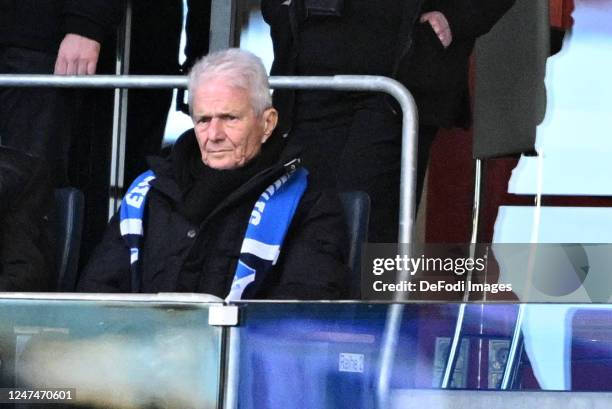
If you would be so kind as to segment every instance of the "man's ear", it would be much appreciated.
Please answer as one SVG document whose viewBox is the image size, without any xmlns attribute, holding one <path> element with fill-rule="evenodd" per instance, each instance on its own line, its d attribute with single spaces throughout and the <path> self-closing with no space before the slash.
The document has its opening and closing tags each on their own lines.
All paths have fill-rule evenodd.
<svg viewBox="0 0 612 409">
<path fill-rule="evenodd" d="M 263 123 L 263 132 L 262 143 L 265 143 L 272 134 L 278 122 L 278 113 L 276 109 L 272 108 L 269 108 L 264 111 L 262 115 Z"/>
</svg>

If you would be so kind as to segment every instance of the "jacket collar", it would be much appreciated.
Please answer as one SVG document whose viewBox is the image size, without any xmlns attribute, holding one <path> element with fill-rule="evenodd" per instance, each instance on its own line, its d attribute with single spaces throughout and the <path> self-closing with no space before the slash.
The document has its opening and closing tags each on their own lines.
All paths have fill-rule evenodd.
<svg viewBox="0 0 612 409">
<path fill-rule="evenodd" d="M 260 194 L 272 183 L 282 175 L 298 168 L 301 162 L 298 156 L 299 149 L 289 149 L 282 152 L 278 161 L 273 165 L 263 170 L 256 174 L 232 193 L 224 200 L 220 204 L 209 216 L 213 216 L 219 209 L 231 205 L 252 194 Z M 173 153 L 166 157 L 148 157 L 148 164 L 155 174 L 157 178 L 150 184 L 153 188 L 168 197 L 175 202 L 182 200 L 182 193 L 175 175 L 172 160 L 180 159 L 181 154 L 176 155 L 177 151 L 185 148 L 195 136 L 192 128 L 184 133 L 177 141 L 173 149 Z"/>
</svg>

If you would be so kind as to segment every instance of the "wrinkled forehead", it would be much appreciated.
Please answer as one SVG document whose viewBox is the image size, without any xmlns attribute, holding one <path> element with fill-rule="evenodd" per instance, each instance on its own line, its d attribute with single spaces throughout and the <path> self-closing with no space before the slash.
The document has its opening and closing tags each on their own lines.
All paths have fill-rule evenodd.
<svg viewBox="0 0 612 409">
<path fill-rule="evenodd" d="M 193 107 L 194 113 L 245 113 L 248 111 L 256 111 L 249 93 L 244 88 L 235 86 L 230 82 L 223 79 L 216 78 L 211 80 L 204 80 L 196 87 L 193 97 Z"/>
<path fill-rule="evenodd" d="M 224 74 L 204 73 L 199 78 L 194 88 L 194 94 L 206 95 L 212 93 L 230 93 L 235 97 L 238 95 L 243 95 L 248 98 L 250 106 L 254 103 L 252 90 L 247 82 L 232 76 Z"/>
</svg>

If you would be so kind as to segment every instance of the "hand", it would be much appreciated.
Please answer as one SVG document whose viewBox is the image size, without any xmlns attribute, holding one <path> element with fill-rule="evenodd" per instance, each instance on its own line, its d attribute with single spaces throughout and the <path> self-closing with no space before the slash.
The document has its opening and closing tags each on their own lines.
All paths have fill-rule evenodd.
<svg viewBox="0 0 612 409">
<path fill-rule="evenodd" d="M 446 48 L 452 43 L 453 39 L 450 27 L 447 19 L 442 13 L 437 11 L 424 13 L 420 18 L 420 22 L 423 23 L 428 22 L 436 34 L 442 45 Z"/>
<path fill-rule="evenodd" d="M 55 65 L 54 74 L 59 75 L 91 75 L 95 74 L 100 50 L 100 43 L 94 40 L 75 34 L 67 34 L 62 41 L 60 45 Z"/>
</svg>

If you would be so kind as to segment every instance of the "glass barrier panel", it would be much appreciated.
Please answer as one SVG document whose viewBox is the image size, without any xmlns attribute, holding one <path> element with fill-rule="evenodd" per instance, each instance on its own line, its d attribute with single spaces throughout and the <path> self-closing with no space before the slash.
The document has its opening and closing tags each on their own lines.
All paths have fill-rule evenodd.
<svg viewBox="0 0 612 409">
<path fill-rule="evenodd" d="M 221 329 L 208 324 L 209 304 L 191 303 L 161 303 L 118 301 L 89 301 L 6 299 L 0 299 L 0 388 L 3 392 L 2 403 L 57 403 L 57 399 L 64 403 L 84 404 L 96 407 L 129 408 L 145 407 L 184 408 L 218 408 L 221 361 Z M 32 390 L 39 393 L 22 394 Z"/>
<path fill-rule="evenodd" d="M 424 304 L 404 304 L 400 329 L 397 335 L 390 381 L 389 406 L 400 408 L 428 405 L 432 407 L 508 407 L 509 402 L 523 402 L 544 398 L 557 408 L 580 407 L 612 396 L 612 324 L 612 307 L 600 304 L 465 304 L 464 317 L 458 341 L 459 346 L 449 389 L 440 389 L 461 304 L 428 303 Z M 242 307 L 242 322 L 237 332 L 239 349 L 234 355 L 238 357 L 237 398 L 240 408 L 375 408 L 385 328 L 390 304 L 340 303 L 246 303 Z M 513 358 L 517 363 L 510 375 L 510 392 L 499 393 L 513 340 L 519 346 Z M 519 313 L 522 317 L 519 323 L 521 337 L 512 338 Z M 557 391 L 574 391 L 571 401 L 563 398 Z M 577 392 L 586 390 L 600 394 L 582 394 Z M 486 403 L 468 406 L 469 401 Z"/>
</svg>

